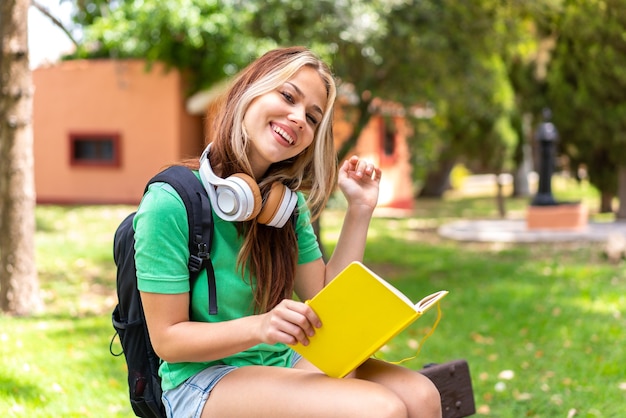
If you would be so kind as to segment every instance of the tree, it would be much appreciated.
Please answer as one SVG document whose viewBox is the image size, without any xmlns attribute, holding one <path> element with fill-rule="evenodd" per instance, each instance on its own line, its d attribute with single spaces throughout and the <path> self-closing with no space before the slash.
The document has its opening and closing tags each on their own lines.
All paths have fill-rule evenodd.
<svg viewBox="0 0 626 418">
<path fill-rule="evenodd" d="M 626 89 L 626 57 L 624 53 L 624 34 L 626 30 L 626 17 L 623 0 L 609 0 L 601 2 L 589 0 L 572 0 L 566 2 L 558 27 L 558 39 L 548 77 L 548 95 L 553 112 L 555 124 L 560 131 L 560 150 L 568 156 L 575 171 L 582 165 L 586 167 L 590 181 L 601 193 L 600 212 L 612 212 L 612 200 L 619 191 L 620 207 L 626 206 L 626 185 L 617 183 L 626 180 L 626 118 L 626 100 L 623 93 Z M 618 216 L 626 218 L 626 209 L 619 209 Z"/>
<path fill-rule="evenodd" d="M 35 259 L 34 235 L 35 231 L 35 202 L 33 156 L 33 137 L 31 124 L 33 89 L 28 57 L 27 30 L 27 17 L 30 0 L 10 0 L 1 2 L 0 11 L 0 40 L 1 44 L 0 65 L 0 84 L 2 91 L 0 98 L 0 187 L 0 309 L 4 312 L 17 315 L 25 315 L 38 311 L 41 307 L 41 303 Z"/>
<path fill-rule="evenodd" d="M 465 153 L 470 159 L 478 155 L 484 161 L 506 161 L 508 151 L 486 157 L 484 150 L 501 150 L 510 147 L 511 131 L 507 119 L 513 104 L 511 93 L 502 64 L 490 40 L 497 39 L 493 30 L 495 9 L 490 1 L 474 2 L 469 6 L 464 2 L 427 0 L 417 1 L 377 1 L 355 0 L 340 2 L 321 1 L 308 8 L 285 7 L 289 0 L 269 0 L 263 3 L 274 13 L 271 20 L 257 13 L 252 30 L 259 36 L 272 38 L 278 43 L 303 42 L 320 44 L 331 59 L 334 71 L 341 82 L 350 85 L 357 100 L 352 113 L 355 128 L 339 155 L 353 146 L 372 113 L 378 111 L 372 105 L 372 99 L 379 98 L 404 106 L 404 114 L 411 120 L 411 109 L 418 104 L 434 104 L 437 115 L 427 129 L 432 135 L 422 135 L 411 142 L 413 153 L 425 164 L 436 163 L 431 173 L 440 172 L 441 176 L 427 176 L 426 192 L 434 182 L 435 195 L 442 195 L 441 183 L 447 182 L 448 175 L 458 155 Z M 450 133 L 455 124 L 461 137 L 453 138 Z M 499 146 L 495 147 L 485 146 L 486 138 Z M 472 139 L 480 139 L 480 145 L 470 146 Z M 425 132 L 423 127 L 416 127 L 415 132 Z M 483 118 L 479 124 L 472 116 Z M 430 160 L 423 155 L 432 155 Z M 443 181 L 432 181 L 436 177 Z M 480 133 L 475 128 L 484 129 Z"/>
<path fill-rule="evenodd" d="M 139 2 L 131 0 L 110 1 L 106 0 L 82 0 L 77 2 L 74 21 L 83 28 L 84 38 L 74 57 L 79 58 L 94 58 L 105 57 L 118 59 L 129 58 L 144 58 L 150 63 L 157 61 L 179 70 L 187 77 L 190 94 L 235 74 L 269 45 L 251 38 L 248 32 L 240 30 L 251 17 L 246 8 L 234 1 L 228 2 L 217 0 L 168 0 Z"/>
<path fill-rule="evenodd" d="M 506 14 L 506 8 L 491 1 L 462 2 L 446 1 L 430 1 L 422 18 L 412 24 L 414 36 L 419 37 L 419 58 L 420 65 L 426 66 L 426 71 L 422 72 L 420 80 L 428 101 L 432 103 L 436 113 L 434 118 L 425 122 L 422 129 L 438 139 L 436 145 L 439 151 L 427 172 L 420 196 L 441 197 L 448 187 L 450 171 L 457 162 L 464 162 L 472 167 L 498 173 L 511 167 L 512 152 L 518 139 L 512 124 L 514 105 L 514 95 L 503 57 L 504 46 L 518 42 L 507 22 L 512 19 Z M 390 22 L 412 12 L 401 7 Z M 499 207 L 503 208 L 501 200 Z"/>
<path fill-rule="evenodd" d="M 276 45 L 303 44 L 310 46 L 332 63 L 333 70 L 342 84 L 351 88 L 357 100 L 349 114 L 354 126 L 351 137 L 340 150 L 340 158 L 353 145 L 376 108 L 371 101 L 380 98 L 402 105 L 404 114 L 410 116 L 413 105 L 422 104 L 435 108 L 437 118 L 425 124 L 414 120 L 414 132 L 418 133 L 409 144 L 414 157 L 415 173 L 426 178 L 424 194 L 442 196 L 451 167 L 460 159 L 482 169 L 497 172 L 514 169 L 520 163 L 524 142 L 515 86 L 511 77 L 514 60 L 529 55 L 529 35 L 532 19 L 543 18 L 542 11 L 560 0 L 498 2 L 491 0 L 478 0 L 470 3 L 450 0 L 322 0 L 304 5 L 300 0 L 236 0 L 225 2 L 214 0 L 169 0 L 147 2 L 94 0 L 80 0 L 76 20 L 84 25 L 86 41 L 88 56 L 139 57 L 165 62 L 182 70 L 191 77 L 193 89 L 205 87 L 236 72 L 256 54 Z"/>
</svg>

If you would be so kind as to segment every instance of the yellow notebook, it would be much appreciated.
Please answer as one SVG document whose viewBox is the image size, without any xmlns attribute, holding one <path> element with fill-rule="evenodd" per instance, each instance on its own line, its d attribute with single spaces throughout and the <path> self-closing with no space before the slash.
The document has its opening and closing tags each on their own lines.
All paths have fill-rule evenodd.
<svg viewBox="0 0 626 418">
<path fill-rule="evenodd" d="M 330 377 L 343 377 L 363 363 L 385 344 L 408 326 L 449 292 L 440 291 L 427 296 L 415 304 L 397 289 L 374 273 L 361 263 L 353 262 L 315 296 L 308 303 L 320 318 L 322 326 L 310 340 L 309 346 L 298 344 L 291 347 Z"/>
</svg>

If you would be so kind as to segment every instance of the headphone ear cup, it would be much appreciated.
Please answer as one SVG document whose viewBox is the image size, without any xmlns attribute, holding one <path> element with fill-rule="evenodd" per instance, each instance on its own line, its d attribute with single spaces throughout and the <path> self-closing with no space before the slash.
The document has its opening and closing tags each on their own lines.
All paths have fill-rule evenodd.
<svg viewBox="0 0 626 418">
<path fill-rule="evenodd" d="M 249 213 L 249 215 L 235 220 L 246 221 L 255 218 L 261 210 L 262 206 L 262 200 L 259 188 L 255 180 L 251 177 L 242 173 L 235 173 L 227 178 L 226 181 L 238 186 L 238 191 L 235 195 L 238 202 L 237 206 L 242 208 L 244 214 Z M 225 186 L 218 186 L 218 201 L 219 203 L 220 188 Z M 231 190 L 235 190 L 234 186 Z"/>
<path fill-rule="evenodd" d="M 258 222 L 266 225 L 280 228 L 284 225 L 294 211 L 297 201 L 297 195 L 285 185 L 279 182 L 273 183 L 261 210 L 257 218 Z"/>
</svg>

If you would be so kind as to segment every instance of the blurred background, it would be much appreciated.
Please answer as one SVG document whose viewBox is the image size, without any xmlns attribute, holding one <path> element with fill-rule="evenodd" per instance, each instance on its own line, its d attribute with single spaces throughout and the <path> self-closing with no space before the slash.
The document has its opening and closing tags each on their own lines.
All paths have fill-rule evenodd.
<svg viewBox="0 0 626 418">
<path fill-rule="evenodd" d="M 416 300 L 441 288 L 451 292 L 442 304 L 444 318 L 418 358 L 406 365 L 419 370 L 425 364 L 463 358 L 469 360 L 478 415 L 498 417 L 617 417 L 623 415 L 626 386 L 623 369 L 626 358 L 626 235 L 623 228 L 626 214 L 626 0 L 219 0 L 18 0 L 1 2 L 0 121 L 0 376 L 0 410 L 8 417 L 130 416 L 124 361 L 108 352 L 113 332 L 109 315 L 117 301 L 112 246 L 114 229 L 139 201 L 146 181 L 163 166 L 201 153 L 216 100 L 236 74 L 261 53 L 278 46 L 307 45 L 326 60 L 334 71 L 341 92 L 333 113 L 338 158 L 355 151 L 384 169 L 379 208 L 371 224 L 365 263 Z M 439 229 L 462 221 L 503 230 L 513 220 L 524 229 L 534 228 L 539 242 L 449 239 Z M 414 354 L 435 317 L 426 317 L 383 349 L 378 356 L 395 361 Z M 324 250 L 329 254 L 337 242 L 344 206 L 340 196 L 334 196 L 317 226 Z M 585 232 L 602 223 L 602 238 L 589 240 Z"/>
</svg>

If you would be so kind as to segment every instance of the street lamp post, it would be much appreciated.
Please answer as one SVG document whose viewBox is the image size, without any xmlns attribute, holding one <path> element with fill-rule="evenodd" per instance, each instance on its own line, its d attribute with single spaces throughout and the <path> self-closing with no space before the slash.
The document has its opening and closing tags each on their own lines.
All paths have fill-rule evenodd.
<svg viewBox="0 0 626 418">
<path fill-rule="evenodd" d="M 539 143 L 540 147 L 540 166 L 538 191 L 530 205 L 537 206 L 549 206 L 557 204 L 552 194 L 551 185 L 551 180 L 554 169 L 555 161 L 555 150 L 558 139 L 558 133 L 556 128 L 551 121 L 552 115 L 551 111 L 547 108 L 542 111 L 543 120 L 536 131 L 535 138 Z"/>
</svg>

